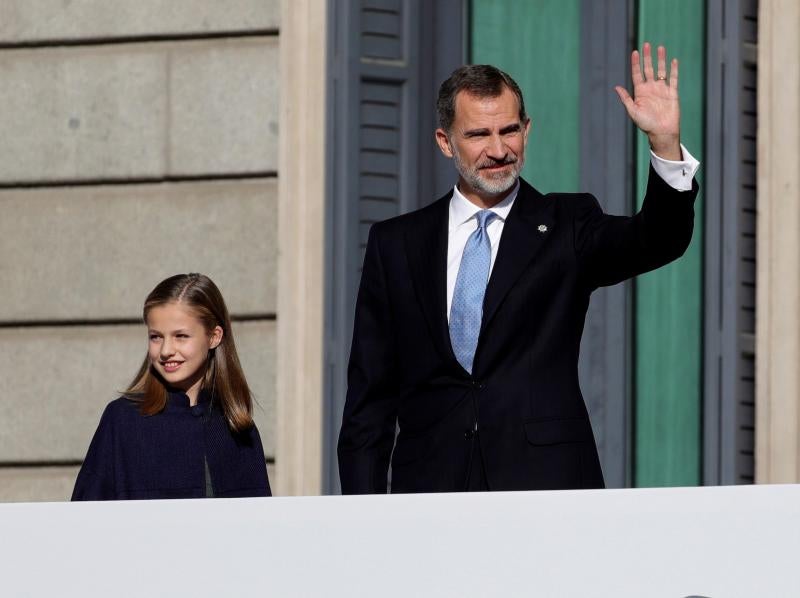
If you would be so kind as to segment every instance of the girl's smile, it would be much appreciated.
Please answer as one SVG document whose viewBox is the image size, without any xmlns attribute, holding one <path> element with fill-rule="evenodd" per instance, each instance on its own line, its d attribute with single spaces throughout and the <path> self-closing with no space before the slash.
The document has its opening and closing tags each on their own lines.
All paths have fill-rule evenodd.
<svg viewBox="0 0 800 598">
<path fill-rule="evenodd" d="M 180 366 L 181 366 L 182 362 L 178 361 L 169 361 L 165 362 L 161 362 L 162 366 L 166 372 L 171 373 L 177 371 Z"/>
</svg>

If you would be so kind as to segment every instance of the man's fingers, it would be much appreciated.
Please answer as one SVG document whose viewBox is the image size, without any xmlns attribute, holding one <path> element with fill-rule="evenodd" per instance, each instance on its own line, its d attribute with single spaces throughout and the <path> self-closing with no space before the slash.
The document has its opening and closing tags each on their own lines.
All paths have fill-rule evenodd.
<svg viewBox="0 0 800 598">
<path fill-rule="evenodd" d="M 666 61 L 666 50 L 664 46 L 658 46 L 657 51 L 657 78 L 661 80 L 667 80 Z"/>
<path fill-rule="evenodd" d="M 643 81 L 642 74 L 640 62 L 640 56 L 638 51 L 634 50 L 631 55 L 631 71 L 632 81 L 635 86 Z"/>
<path fill-rule="evenodd" d="M 670 75 L 670 87 L 674 89 L 677 93 L 678 87 L 678 60 L 674 57 L 671 62 Z"/>
<path fill-rule="evenodd" d="M 645 42 L 643 45 L 644 75 L 646 81 L 651 81 L 655 79 L 653 68 L 652 57 L 652 53 L 651 46 L 649 42 Z"/>
</svg>

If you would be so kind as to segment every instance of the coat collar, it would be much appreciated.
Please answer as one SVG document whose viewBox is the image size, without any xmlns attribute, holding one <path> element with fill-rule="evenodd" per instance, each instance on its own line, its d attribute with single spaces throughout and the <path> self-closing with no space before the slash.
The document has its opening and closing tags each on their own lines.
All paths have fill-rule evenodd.
<svg viewBox="0 0 800 598">
<path fill-rule="evenodd" d="M 190 406 L 190 399 L 183 391 L 173 388 L 167 388 L 167 400 L 165 408 L 168 411 L 190 411 L 195 415 L 201 415 L 207 412 L 211 404 L 211 392 L 202 388 L 198 394 L 198 403 L 194 406 Z"/>
<path fill-rule="evenodd" d="M 429 206 L 413 214 L 414 218 L 405 233 L 406 251 L 415 291 L 422 307 L 432 337 L 441 354 L 448 360 L 458 364 L 451 346 L 446 314 L 446 268 L 448 237 L 449 206 L 453 190 Z M 485 295 L 481 335 L 490 323 L 511 288 L 548 237 L 554 226 L 554 219 L 551 203 L 524 180 L 520 178 L 520 189 L 505 222 L 498 253 Z"/>
</svg>

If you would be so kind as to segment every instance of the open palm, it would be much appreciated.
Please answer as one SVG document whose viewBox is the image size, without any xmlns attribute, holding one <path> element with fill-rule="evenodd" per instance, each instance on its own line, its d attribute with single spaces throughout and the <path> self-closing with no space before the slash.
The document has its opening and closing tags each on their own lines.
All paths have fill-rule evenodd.
<svg viewBox="0 0 800 598">
<path fill-rule="evenodd" d="M 662 45 L 657 48 L 657 73 L 653 69 L 651 44 L 645 42 L 643 46 L 644 72 L 642 72 L 639 51 L 633 50 L 631 57 L 631 62 L 633 89 L 633 98 L 621 85 L 615 88 L 630 117 L 636 126 L 647 134 L 653 151 L 667 159 L 680 159 L 680 109 L 678 91 L 678 59 L 672 60 L 668 77 L 666 69 L 666 50 Z"/>
</svg>

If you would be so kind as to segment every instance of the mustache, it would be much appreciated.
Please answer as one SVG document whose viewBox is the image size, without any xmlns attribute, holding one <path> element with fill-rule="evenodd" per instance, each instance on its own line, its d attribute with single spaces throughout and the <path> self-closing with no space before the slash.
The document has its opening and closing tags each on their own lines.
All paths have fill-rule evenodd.
<svg viewBox="0 0 800 598">
<path fill-rule="evenodd" d="M 481 169 L 493 167 L 509 165 L 514 164 L 518 162 L 518 158 L 515 156 L 513 157 L 509 157 L 503 160 L 486 160 L 477 164 L 476 167 L 477 169 Z"/>
</svg>

